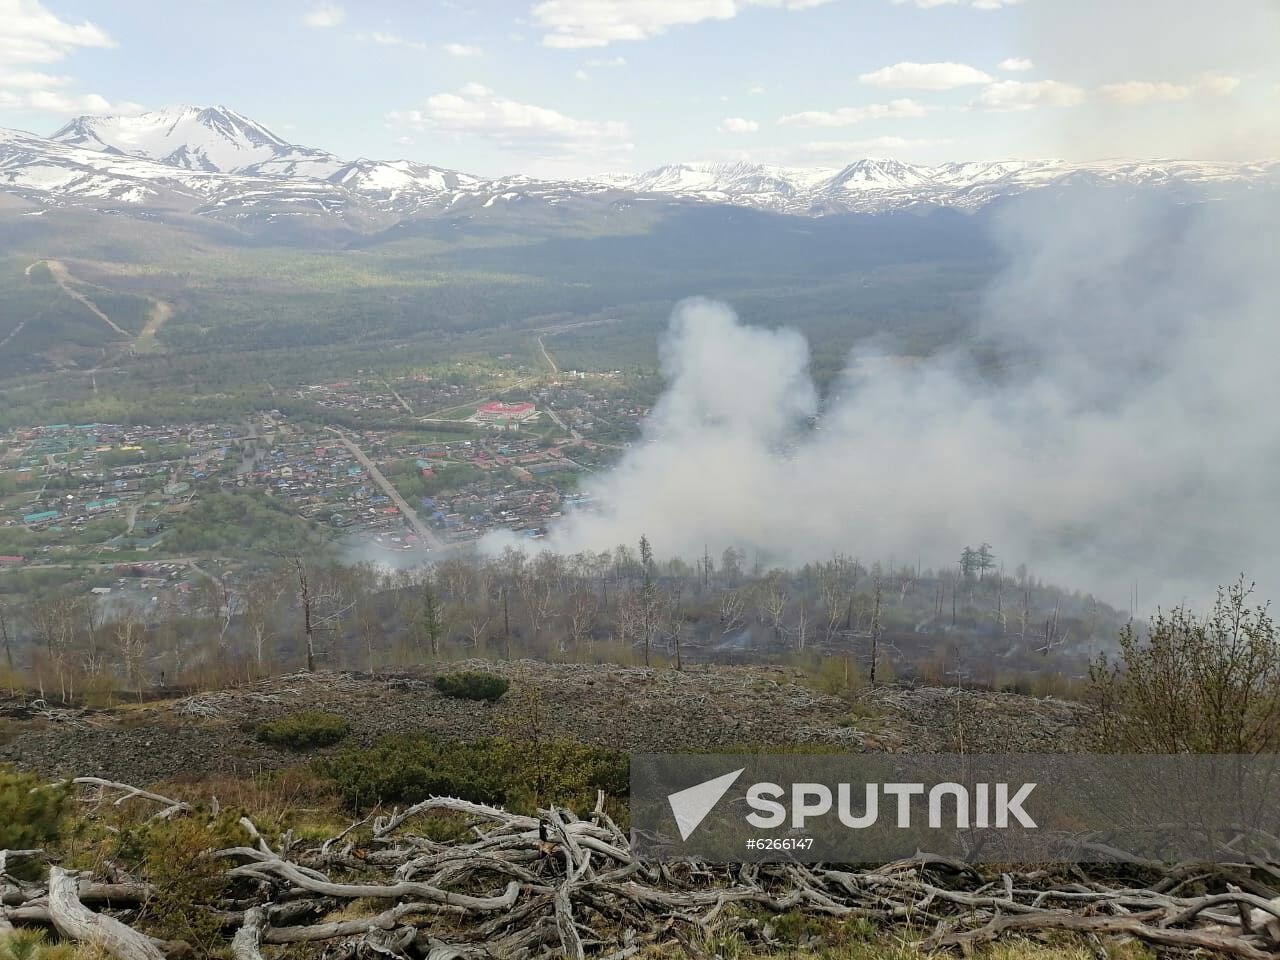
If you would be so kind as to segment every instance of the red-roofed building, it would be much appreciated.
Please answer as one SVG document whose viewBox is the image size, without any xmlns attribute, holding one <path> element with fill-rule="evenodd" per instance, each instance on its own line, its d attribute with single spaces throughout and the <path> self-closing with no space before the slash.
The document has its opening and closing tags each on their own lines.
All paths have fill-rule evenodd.
<svg viewBox="0 0 1280 960">
<path fill-rule="evenodd" d="M 508 404 L 498 401 L 492 401 L 481 405 L 476 409 L 475 419 L 484 422 L 523 422 L 538 414 L 535 405 L 530 402 L 525 402 Z"/>
</svg>

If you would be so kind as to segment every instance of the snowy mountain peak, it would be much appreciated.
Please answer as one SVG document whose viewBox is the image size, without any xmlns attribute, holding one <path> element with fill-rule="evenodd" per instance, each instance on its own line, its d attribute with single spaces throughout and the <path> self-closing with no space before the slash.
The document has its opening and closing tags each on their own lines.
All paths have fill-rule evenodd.
<svg viewBox="0 0 1280 960">
<path fill-rule="evenodd" d="M 176 106 L 131 116 L 82 116 L 74 119 L 52 135 L 51 139 L 70 145 L 111 153 L 148 159 L 182 169 L 226 173 L 273 173 L 260 168 L 265 164 L 300 158 L 316 159 L 329 156 L 323 152 L 293 145 L 260 124 L 227 107 Z"/>
<path fill-rule="evenodd" d="M 838 189 L 855 190 L 895 189 L 920 186 L 930 183 L 932 179 L 927 169 L 921 168 L 892 159 L 875 159 L 867 158 L 855 162 L 846 167 L 832 179 L 831 186 Z"/>
</svg>

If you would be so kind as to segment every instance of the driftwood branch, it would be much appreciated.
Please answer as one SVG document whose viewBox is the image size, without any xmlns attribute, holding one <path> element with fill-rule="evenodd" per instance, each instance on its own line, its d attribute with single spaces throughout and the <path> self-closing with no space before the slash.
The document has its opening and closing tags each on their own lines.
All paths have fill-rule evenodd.
<svg viewBox="0 0 1280 960">
<path fill-rule="evenodd" d="M 106 791 L 116 791 L 122 794 L 114 800 L 114 805 L 118 806 L 131 799 L 138 798 L 162 804 L 163 809 L 154 815 L 153 819 L 168 819 L 180 813 L 190 812 L 191 808 L 189 804 L 166 797 L 126 784 L 93 777 L 77 777 L 70 782 L 75 785 L 86 786 L 94 786 L 99 788 L 98 799 L 105 799 Z"/>
<path fill-rule="evenodd" d="M 48 912 L 54 926 L 62 937 L 100 949 L 117 960 L 164 960 L 165 955 L 150 939 L 110 916 L 91 911 L 79 899 L 77 877 L 57 867 L 50 869 L 48 896 Z"/>
</svg>

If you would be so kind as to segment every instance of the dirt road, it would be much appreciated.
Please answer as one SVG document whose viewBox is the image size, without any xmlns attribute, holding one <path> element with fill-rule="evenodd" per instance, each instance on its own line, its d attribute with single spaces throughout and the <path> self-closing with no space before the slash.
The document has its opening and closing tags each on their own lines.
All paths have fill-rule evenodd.
<svg viewBox="0 0 1280 960">
<path fill-rule="evenodd" d="M 337 435 L 343 444 L 366 470 L 374 481 L 397 507 L 418 536 L 433 550 L 444 550 L 447 546 L 421 519 L 417 512 L 403 497 L 377 466 L 343 430 L 329 426 L 329 431 Z"/>
<path fill-rule="evenodd" d="M 537 341 L 541 351 L 553 375 L 558 375 L 560 371 L 558 365 L 546 347 L 543 336 L 539 335 Z"/>
<path fill-rule="evenodd" d="M 36 263 L 43 262 L 48 268 L 55 281 L 66 295 L 78 301 L 122 338 L 128 340 L 133 340 L 133 335 L 120 327 L 88 297 L 71 286 L 72 278 L 66 266 L 63 262 L 55 260 L 43 260 Z M 28 267 L 28 271 L 33 267 L 38 264 L 33 264 Z"/>
</svg>

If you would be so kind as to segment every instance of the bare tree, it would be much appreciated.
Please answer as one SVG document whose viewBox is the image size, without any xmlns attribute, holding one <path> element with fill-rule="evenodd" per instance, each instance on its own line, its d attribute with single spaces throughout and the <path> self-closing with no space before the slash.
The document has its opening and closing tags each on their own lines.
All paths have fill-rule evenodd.
<svg viewBox="0 0 1280 960">
<path fill-rule="evenodd" d="M 804 603 L 801 601 L 798 606 L 795 633 L 795 646 L 797 651 L 803 652 L 806 648 L 808 640 L 808 619 Z"/>
<path fill-rule="evenodd" d="M 658 609 L 657 590 L 654 575 L 654 564 L 652 550 L 646 536 L 642 534 L 639 544 L 642 573 L 641 612 L 641 624 L 644 646 L 644 661 L 646 667 L 650 665 L 650 650 L 657 619 Z"/>
<path fill-rule="evenodd" d="M 473 650 L 482 651 L 486 645 L 485 641 L 487 637 L 490 618 L 486 608 L 472 608 L 472 614 L 467 618 L 466 628 Z"/>
<path fill-rule="evenodd" d="M 568 639 L 575 649 L 580 649 L 584 640 L 589 640 L 596 616 L 596 598 L 587 588 L 579 588 L 570 599 Z"/>
<path fill-rule="evenodd" d="M 871 623 L 871 640 L 869 674 L 869 680 L 873 687 L 877 681 L 877 669 L 880 652 L 881 614 L 881 603 L 882 595 L 880 579 L 874 580 L 873 595 L 873 605 Z"/>
<path fill-rule="evenodd" d="M 319 652 L 319 639 L 326 633 L 335 629 L 353 604 L 345 602 L 340 585 L 334 579 L 317 576 L 300 556 L 292 560 L 298 584 L 298 598 L 303 616 L 303 632 L 308 672 L 315 672 Z"/>
<path fill-rule="evenodd" d="M 276 639 L 276 628 L 281 600 L 287 586 L 280 576 L 265 576 L 254 579 L 248 584 L 243 597 L 241 621 L 252 645 L 255 664 L 259 676 L 263 675 L 267 648 Z"/>
<path fill-rule="evenodd" d="M 1064 644 L 1070 634 L 1059 634 L 1059 625 L 1060 598 L 1055 598 L 1053 613 L 1045 622 L 1043 634 L 1044 644 L 1036 650 L 1047 657 L 1052 650 Z"/>
<path fill-rule="evenodd" d="M 742 590 L 730 589 L 721 595 L 719 605 L 719 619 L 721 627 L 722 636 L 729 634 L 744 625 L 745 599 Z"/>
<path fill-rule="evenodd" d="M 780 571 L 772 571 L 766 578 L 758 583 L 756 590 L 756 600 L 757 612 L 761 620 L 769 625 L 774 631 L 775 639 L 781 640 L 786 632 L 784 618 L 789 599 L 786 584 Z"/>
<path fill-rule="evenodd" d="M 667 633 L 674 647 L 676 671 L 682 671 L 682 636 L 685 624 L 682 604 L 683 584 L 678 581 L 672 587 L 666 609 Z"/>
<path fill-rule="evenodd" d="M 77 625 L 80 621 L 80 598 L 65 594 L 55 594 L 36 602 L 29 607 L 27 618 L 37 639 L 43 646 L 57 677 L 62 702 L 67 703 L 74 692 L 74 679 L 68 671 L 68 664 L 74 647 Z"/>
<path fill-rule="evenodd" d="M 151 639 L 150 635 L 133 610 L 129 609 L 113 625 L 114 642 L 123 663 L 126 680 L 133 685 L 139 703 L 143 702 L 143 689 L 144 675 L 142 667 Z"/>
<path fill-rule="evenodd" d="M 842 558 L 826 563 L 819 564 L 817 574 L 818 591 L 825 617 L 824 624 L 824 640 L 828 645 L 832 643 L 838 633 L 840 621 L 844 618 L 845 613 L 843 601 L 846 581 L 845 566 Z"/>
<path fill-rule="evenodd" d="M 0 601 L 0 640 L 3 644 L 8 671 L 12 675 L 16 669 L 12 641 L 9 631 L 9 625 L 6 605 Z"/>
</svg>

